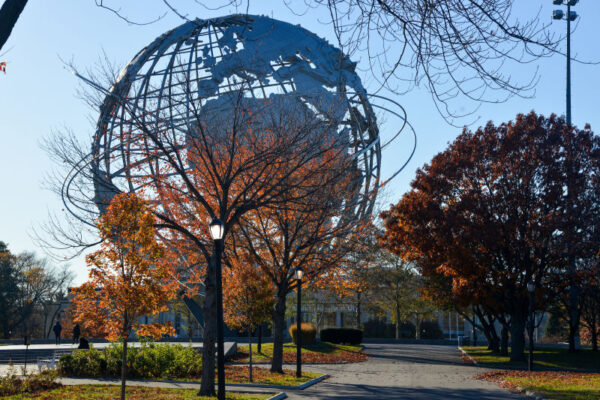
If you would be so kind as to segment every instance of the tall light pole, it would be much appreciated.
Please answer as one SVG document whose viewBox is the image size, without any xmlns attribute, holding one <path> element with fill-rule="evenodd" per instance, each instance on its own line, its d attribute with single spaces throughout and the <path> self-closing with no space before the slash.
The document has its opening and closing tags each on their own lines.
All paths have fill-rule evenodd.
<svg viewBox="0 0 600 400">
<path fill-rule="evenodd" d="M 566 37 L 567 43 L 566 56 L 567 60 L 566 103 L 566 120 L 568 128 L 572 126 L 571 111 L 571 53 L 570 36 L 571 30 L 570 25 L 571 21 L 575 21 L 578 16 L 575 11 L 571 11 L 571 7 L 576 5 L 580 0 L 553 0 L 554 5 L 567 5 L 567 11 L 566 16 L 561 9 L 553 10 L 552 19 L 559 20 L 565 19 L 567 23 L 567 33 Z M 569 287 L 570 308 L 571 319 L 575 320 L 577 315 L 572 315 L 571 313 L 577 313 L 572 305 L 578 303 L 579 289 L 578 285 L 572 284 Z M 570 341 L 569 351 L 574 351 L 578 349 L 579 345 L 579 334 L 576 332 L 574 344 Z M 575 274 L 575 262 L 573 258 L 573 261 L 569 263 L 569 275 L 571 283 Z"/>
<path fill-rule="evenodd" d="M 566 19 L 567 30 L 566 41 L 567 39 L 566 57 L 567 61 L 566 70 L 566 121 L 568 126 L 571 126 L 571 72 L 570 39 L 571 28 L 570 27 L 570 23 L 578 17 L 576 12 L 571 10 L 571 6 L 575 6 L 579 0 L 553 0 L 554 5 L 567 5 L 567 10 L 566 15 L 562 10 L 558 9 L 553 11 L 552 18 L 556 20 Z"/>
<path fill-rule="evenodd" d="M 527 282 L 527 289 L 529 293 L 529 322 L 528 327 L 529 343 L 529 347 L 528 370 L 533 372 L 533 356 L 534 346 L 533 333 L 535 324 L 534 319 L 534 309 L 533 304 L 534 302 L 535 284 L 533 281 Z"/>
<path fill-rule="evenodd" d="M 224 360 L 224 339 L 223 335 L 224 327 L 223 306 L 222 285 L 221 256 L 225 228 L 223 222 L 215 217 L 209 225 L 209 229 L 212 240 L 213 239 L 216 263 L 216 284 L 217 306 L 217 357 L 218 379 L 218 400 L 225 400 L 225 383 Z"/>
<path fill-rule="evenodd" d="M 297 350 L 296 375 L 299 379 L 301 376 L 301 347 L 302 343 L 301 328 L 301 289 L 302 283 L 303 271 L 302 267 L 297 267 L 295 271 L 295 277 L 297 281 L 297 319 L 296 342 Z"/>
</svg>

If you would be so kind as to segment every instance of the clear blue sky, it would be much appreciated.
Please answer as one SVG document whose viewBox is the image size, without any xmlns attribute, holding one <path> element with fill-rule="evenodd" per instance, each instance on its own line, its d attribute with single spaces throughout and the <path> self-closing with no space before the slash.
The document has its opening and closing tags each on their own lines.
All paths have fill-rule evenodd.
<svg viewBox="0 0 600 400">
<path fill-rule="evenodd" d="M 11 49 L 0 58 L 7 63 L 7 74 L 0 74 L 0 166 L 1 176 L 0 209 L 0 240 L 7 242 L 12 251 L 32 250 L 41 253 L 31 237 L 31 230 L 47 220 L 48 210 L 61 211 L 60 201 L 54 194 L 43 188 L 44 177 L 55 167 L 40 146 L 41 140 L 53 131 L 68 127 L 85 141 L 92 133 L 96 114 L 75 96 L 79 82 L 64 66 L 60 59 L 72 61 L 82 69 L 92 67 L 104 51 L 110 60 L 122 66 L 139 50 L 163 32 L 180 24 L 181 20 L 172 14 L 149 26 L 131 26 L 104 10 L 97 8 L 93 0 L 63 0 L 59 1 L 30 1 L 4 49 Z M 405 95 L 392 97 L 407 109 L 409 119 L 417 131 L 419 144 L 414 158 L 402 174 L 391 184 L 384 202 L 393 203 L 407 190 L 416 170 L 444 148 L 461 130 L 449 125 L 439 116 L 429 95 L 424 89 L 418 88 Z M 479 119 L 472 128 L 491 120 L 500 122 L 512 119 L 519 112 L 535 111 L 545 114 L 553 112 L 564 115 L 565 67 L 564 58 L 556 56 L 539 61 L 540 81 L 533 99 L 514 98 L 505 103 L 483 105 L 475 114 Z M 594 129 L 600 126 L 598 94 L 600 90 L 600 66 L 575 64 L 573 68 L 573 122 L 579 126 L 589 122 Z M 600 15 L 600 2 L 596 0 L 581 0 L 576 9 L 582 18 L 573 38 L 573 52 L 585 59 L 600 60 L 600 30 L 597 19 Z M 265 14 L 285 21 L 296 23 L 335 43 L 331 27 L 327 25 L 328 15 L 321 10 L 312 10 L 300 17 L 292 14 L 283 4 L 283 0 L 251 1 L 250 13 Z M 129 3 L 124 11 L 135 18 L 148 20 L 166 11 L 159 0 L 113 0 L 113 4 Z M 383 154 L 383 177 L 392 173 L 406 157 L 411 141 L 400 139 Z M 516 1 L 522 20 L 535 16 L 542 5 L 541 18 L 550 23 L 551 0 Z M 228 14 L 236 9 L 208 10 L 189 1 L 174 1 L 191 16 L 205 18 Z M 70 262 L 80 284 L 87 276 L 83 259 Z M 509 71 L 514 76 L 527 78 L 535 65 Z M 373 86 L 367 72 L 360 72 L 368 89 Z M 565 22 L 554 22 L 554 30 L 564 32 Z M 352 58 L 364 66 L 365 56 L 359 53 Z"/>
</svg>

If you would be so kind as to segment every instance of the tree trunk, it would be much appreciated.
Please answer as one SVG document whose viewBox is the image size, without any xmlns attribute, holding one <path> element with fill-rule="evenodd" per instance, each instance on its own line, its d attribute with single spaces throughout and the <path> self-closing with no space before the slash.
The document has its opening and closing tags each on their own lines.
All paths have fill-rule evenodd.
<svg viewBox="0 0 600 400">
<path fill-rule="evenodd" d="M 482 320 L 481 319 L 483 329 L 481 330 L 486 338 L 488 345 L 487 349 L 497 353 L 500 351 L 496 333 L 493 325 L 489 325 Z"/>
<path fill-rule="evenodd" d="M 524 352 L 525 346 L 524 332 L 525 324 L 525 317 L 523 313 L 517 312 L 512 315 L 511 318 L 510 330 L 511 336 L 511 342 L 510 361 L 525 361 L 525 356 Z"/>
<path fill-rule="evenodd" d="M 123 341 L 122 361 L 121 372 L 121 400 L 125 400 L 126 379 L 127 377 L 127 354 L 128 342 L 128 338 L 126 337 Z"/>
<path fill-rule="evenodd" d="M 569 335 L 568 333 L 569 350 L 568 348 L 569 353 L 573 353 L 578 351 L 578 346 L 577 340 L 579 333 L 579 311 L 577 305 L 573 305 L 570 300 L 569 309 L 570 307 L 569 314 Z"/>
<path fill-rule="evenodd" d="M 595 324 L 593 328 L 591 331 L 592 349 L 594 351 L 598 351 L 598 329 L 596 325 Z"/>
<path fill-rule="evenodd" d="M 205 280 L 205 295 L 203 307 L 204 328 L 203 337 L 202 364 L 202 374 L 201 385 L 199 395 L 204 396 L 216 396 L 215 385 L 215 353 L 216 331 L 217 318 L 216 295 L 216 255 L 214 251 L 207 268 Z"/>
<path fill-rule="evenodd" d="M 569 289 L 568 315 L 569 329 L 569 334 L 568 338 L 569 344 L 569 352 L 572 353 L 578 351 L 578 345 L 580 318 L 580 288 L 578 285 L 574 284 L 576 272 L 576 260 L 574 255 L 569 255 L 569 280 L 570 284 Z"/>
<path fill-rule="evenodd" d="M 362 300 L 361 298 L 362 293 L 359 291 L 357 294 L 356 314 L 356 323 L 357 329 L 361 329 L 361 316 L 362 318 L 361 311 Z"/>
<path fill-rule="evenodd" d="M 400 338 L 400 308 L 399 304 L 396 304 L 396 317 L 395 315 L 396 320 L 395 327 L 395 338 L 398 339 Z"/>
<path fill-rule="evenodd" d="M 271 372 L 283 373 L 282 363 L 283 365 L 283 338 L 285 327 L 285 322 L 286 300 L 285 290 L 280 289 L 277 294 L 277 300 L 273 315 L 273 354 L 271 368 Z"/>
<path fill-rule="evenodd" d="M 188 340 L 192 341 L 193 335 L 192 323 L 193 323 L 192 319 L 192 315 L 188 308 L 186 314 L 187 325 Z"/>
<path fill-rule="evenodd" d="M 502 325 L 501 332 L 501 338 L 500 351 L 501 355 L 506 356 L 508 356 L 509 352 L 508 353 L 509 332 L 508 328 L 504 325 Z"/>
<path fill-rule="evenodd" d="M 257 352 L 260 353 L 261 353 L 262 339 L 262 324 L 258 326 L 257 336 Z"/>
<path fill-rule="evenodd" d="M 415 337 L 417 340 L 421 339 L 421 319 L 418 317 L 417 317 L 415 322 L 417 323 L 415 325 L 416 329 L 415 333 Z"/>
<path fill-rule="evenodd" d="M 252 382 L 253 382 L 253 377 L 252 348 L 252 338 L 251 331 L 252 330 L 248 329 L 249 349 L 249 381 Z"/>
<path fill-rule="evenodd" d="M 19 17 L 27 3 L 27 0 L 5 0 L 4 3 L 0 9 L 0 51 L 8 39 Z"/>
<path fill-rule="evenodd" d="M 485 329 L 481 331 L 483 332 L 483 333 L 486 338 L 487 344 L 488 342 L 487 350 L 491 350 L 493 351 L 492 341 L 492 337 L 488 330 L 486 329 Z"/>
<path fill-rule="evenodd" d="M 494 324 L 495 319 L 491 317 L 478 308 L 474 306 L 473 311 L 478 318 L 481 325 L 481 329 L 483 333 L 486 338 L 488 345 L 488 350 L 491 350 L 496 353 L 499 353 L 500 350 L 498 337 L 495 329 Z"/>
</svg>

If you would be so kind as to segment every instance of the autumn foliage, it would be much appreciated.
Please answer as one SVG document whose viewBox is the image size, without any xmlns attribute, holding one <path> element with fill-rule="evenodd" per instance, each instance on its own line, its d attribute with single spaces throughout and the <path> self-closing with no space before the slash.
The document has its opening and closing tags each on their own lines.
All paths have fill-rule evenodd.
<svg viewBox="0 0 600 400">
<path fill-rule="evenodd" d="M 236 265 L 226 270 L 223 276 L 224 299 L 223 299 L 225 323 L 231 328 L 243 331 L 253 331 L 260 325 L 268 321 L 271 316 L 271 312 L 274 302 L 274 296 L 271 281 L 257 269 L 248 264 Z"/>
<path fill-rule="evenodd" d="M 439 298 L 452 297 L 454 303 L 462 307 L 472 305 L 483 306 L 512 332 L 512 359 L 523 359 L 523 332 L 527 318 L 528 302 L 527 282 L 534 281 L 538 299 L 552 295 L 549 290 L 554 277 L 565 276 L 571 249 L 577 249 L 577 255 L 583 259 L 592 253 L 588 249 L 594 242 L 592 227 L 598 208 L 598 180 L 599 142 L 589 129 L 578 130 L 568 127 L 563 120 L 554 116 L 547 118 L 533 113 L 517 116 L 516 120 L 496 126 L 490 123 L 474 132 L 465 129 L 447 149 L 434 157 L 431 163 L 418 170 L 410 190 L 388 211 L 382 213 L 386 229 L 382 242 L 390 250 L 407 259 L 417 262 L 423 275 L 437 283 L 441 289 L 447 281 L 448 293 Z M 577 160 L 589 160 L 578 167 Z"/>
<path fill-rule="evenodd" d="M 132 330 L 139 336 L 150 336 L 156 338 L 173 332 L 172 327 L 159 323 L 142 324 L 137 321 L 140 316 L 152 316 L 167 310 L 167 302 L 174 297 L 176 285 L 171 278 L 171 266 L 166 255 L 166 247 L 157 241 L 154 225 L 155 219 L 143 200 L 132 194 L 119 194 L 114 198 L 105 214 L 99 219 L 97 226 L 102 240 L 101 249 L 87 256 L 86 261 L 90 269 L 88 281 L 74 290 L 75 321 L 80 323 L 84 329 L 94 332 L 105 331 L 108 340 L 128 339 Z"/>
</svg>

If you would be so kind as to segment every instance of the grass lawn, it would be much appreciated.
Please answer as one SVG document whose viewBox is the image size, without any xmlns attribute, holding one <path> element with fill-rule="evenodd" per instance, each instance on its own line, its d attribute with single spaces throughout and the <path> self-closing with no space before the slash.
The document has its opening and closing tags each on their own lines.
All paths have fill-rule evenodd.
<svg viewBox="0 0 600 400">
<path fill-rule="evenodd" d="M 519 388 L 532 391 L 542 396 L 548 400 L 561 400 L 572 399 L 577 400 L 600 399 L 600 373 L 561 372 L 549 371 L 537 371 L 532 372 L 522 371 L 495 371 L 478 375 L 477 378 L 496 382 L 501 386 L 510 389 L 514 389 Z"/>
<path fill-rule="evenodd" d="M 368 358 L 366 354 L 362 353 L 362 346 L 355 346 L 334 344 L 327 342 L 320 342 L 313 345 L 302 345 L 302 363 L 344 363 L 365 361 Z M 262 344 L 261 353 L 257 353 L 255 344 L 252 345 L 254 362 L 270 362 L 273 354 L 273 343 Z M 283 356 L 284 362 L 292 363 L 296 363 L 296 345 L 292 343 L 284 343 Z M 248 345 L 238 346 L 237 353 L 229 361 L 247 363 L 249 360 L 249 354 Z"/>
<path fill-rule="evenodd" d="M 111 400 L 118 399 L 120 395 L 120 386 L 106 385 L 80 385 L 76 386 L 65 386 L 51 390 L 32 394 L 24 394 L 2 397 L 6 400 L 34 399 L 39 400 Z M 170 389 L 139 387 L 127 387 L 126 392 L 126 396 L 128 400 L 145 400 L 149 399 L 156 400 L 203 400 L 216 399 L 216 397 L 197 397 L 198 389 Z M 227 399 L 234 400 L 265 400 L 272 396 L 272 394 L 249 394 L 227 393 Z"/>
<path fill-rule="evenodd" d="M 568 350 L 564 348 L 553 348 L 541 347 L 534 350 L 534 368 L 543 369 L 587 370 L 596 370 L 600 371 L 600 353 L 595 353 L 589 349 L 583 349 L 576 353 L 568 353 Z M 465 346 L 462 348 L 478 363 L 489 367 L 508 368 L 527 368 L 527 362 L 511 362 L 508 356 L 503 356 L 496 354 L 482 346 L 479 347 Z"/>
</svg>

